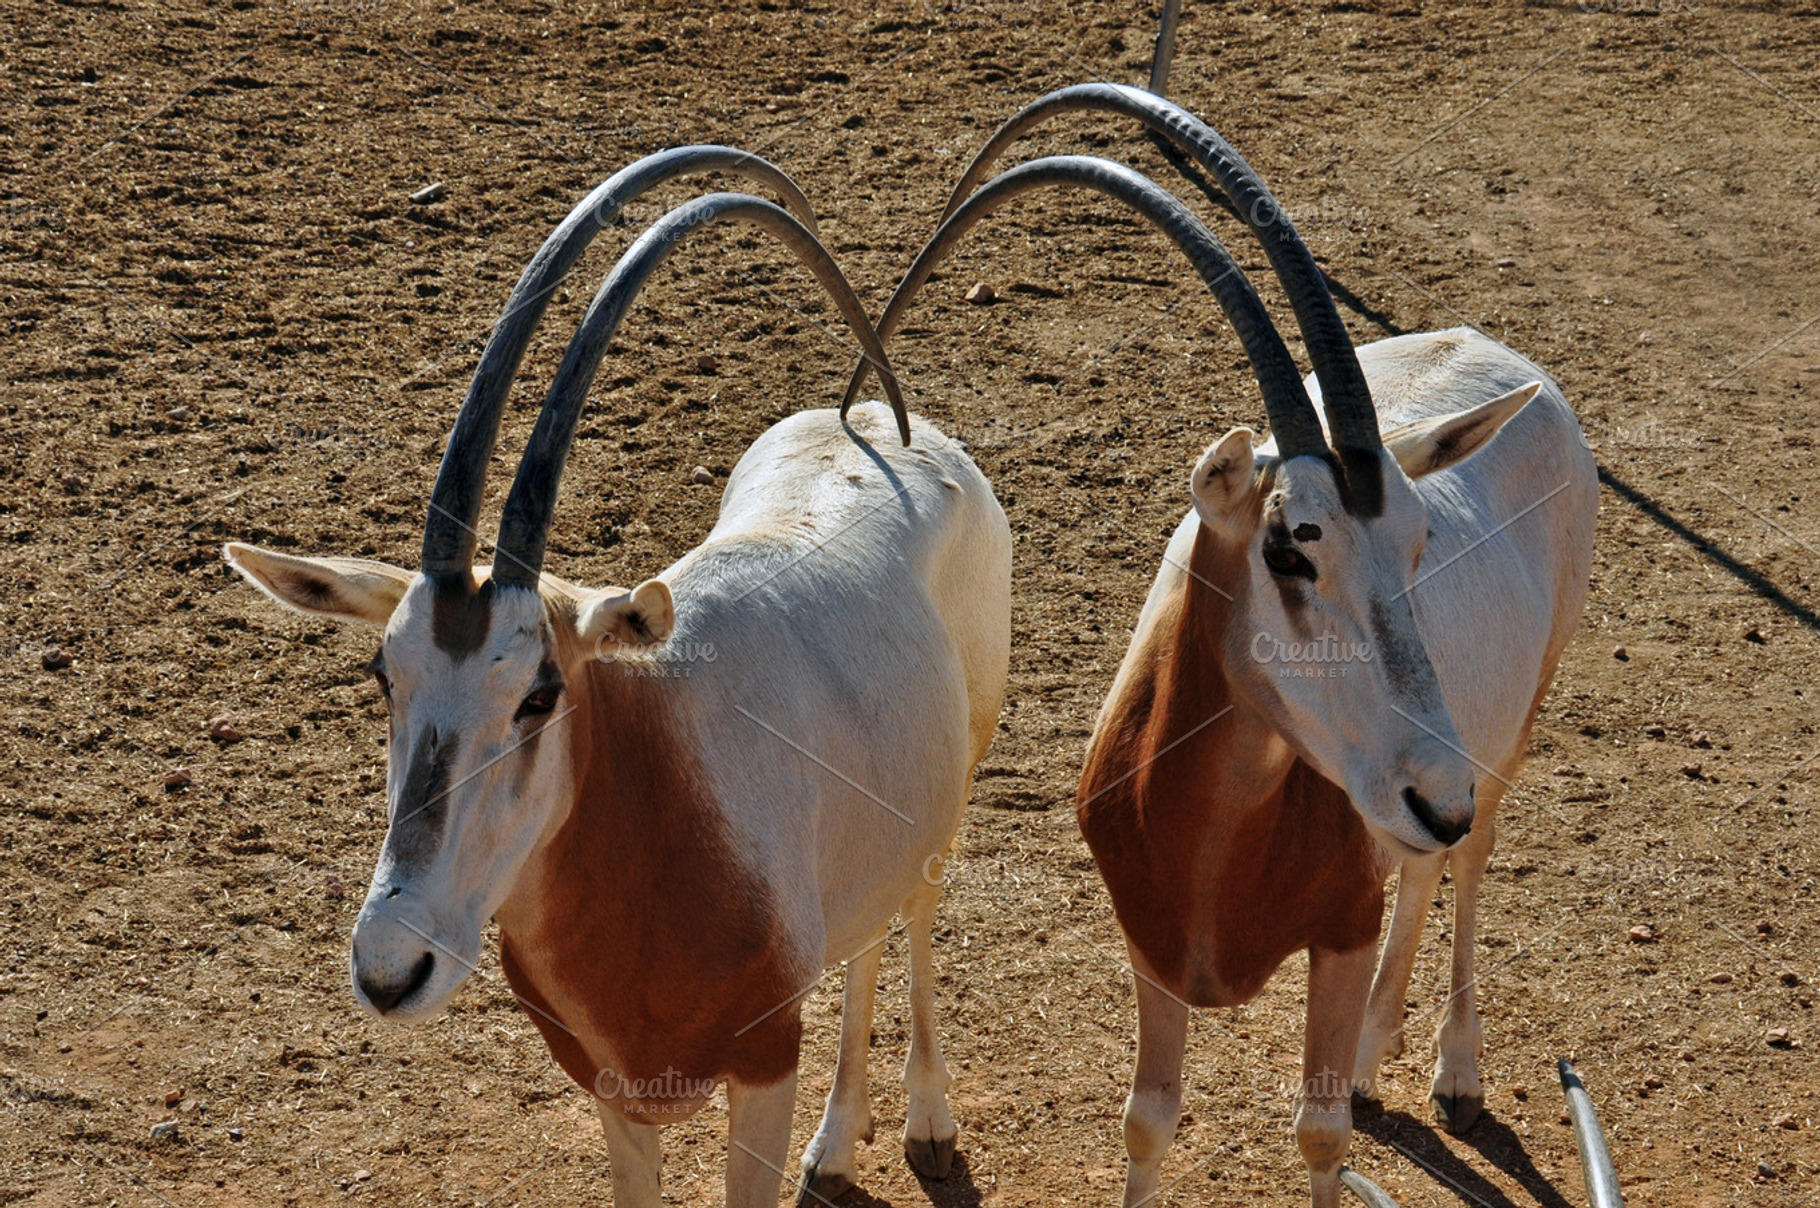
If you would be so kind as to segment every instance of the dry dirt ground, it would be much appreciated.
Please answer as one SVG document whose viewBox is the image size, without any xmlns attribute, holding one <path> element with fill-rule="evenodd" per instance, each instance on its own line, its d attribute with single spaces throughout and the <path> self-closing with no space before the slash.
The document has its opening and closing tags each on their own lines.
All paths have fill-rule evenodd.
<svg viewBox="0 0 1820 1208">
<path fill-rule="evenodd" d="M 1154 11 L 1107 0 L 839 4 L 7 3 L 0 27 L 0 291 L 6 327 L 0 529 L 4 536 L 0 920 L 0 1205 L 608 1204 L 598 1123 L 504 988 L 493 951 L 443 1018 L 411 1031 L 358 1014 L 346 986 L 346 938 L 383 830 L 382 704 L 361 670 L 373 636 L 281 614 L 222 566 L 223 539 L 415 563 L 425 492 L 479 346 L 522 264 L 576 197 L 634 157 L 670 144 L 722 140 L 765 151 L 804 184 L 845 267 L 875 312 L 985 132 L 1029 97 L 1085 78 L 1143 79 Z M 1815 798 L 1820 519 L 1813 432 L 1820 389 L 1820 12 L 1811 0 L 1188 2 L 1172 94 L 1221 128 L 1276 187 L 1334 279 L 1357 340 L 1470 322 L 1551 368 L 1578 407 L 1606 478 L 1592 596 L 1507 805 L 1480 933 L 1489 1116 L 1461 1139 L 1432 1130 L 1424 1103 L 1449 916 L 1435 911 L 1411 992 L 1413 1042 L 1388 1071 L 1385 1114 L 1362 1120 L 1351 1159 L 1408 1204 L 1564 1207 L 1586 1203 L 1552 1063 L 1573 1056 L 1595 1093 L 1632 1204 L 1799 1206 L 1820 1191 Z M 962 837 L 940 931 L 941 1002 L 965 1162 L 947 1183 L 919 1185 L 897 1153 L 906 1006 L 901 939 L 886 962 L 873 1066 L 879 1130 L 855 1204 L 1041 1205 L 1114 1203 L 1123 1165 L 1118 1115 L 1133 1056 L 1134 1002 L 1113 919 L 1070 809 L 1083 746 L 1201 449 L 1230 424 L 1263 419 L 1218 309 L 1158 238 L 1106 204 L 1058 195 L 1024 203 L 988 225 L 924 299 L 894 348 L 915 407 L 967 440 L 1003 498 L 1018 538 L 1013 686 Z M 572 465 L 549 568 L 585 583 L 638 581 L 702 537 L 719 493 L 690 479 L 698 462 L 722 475 L 765 425 L 836 397 L 850 363 L 808 278 L 765 243 L 731 234 L 692 244 L 655 278 L 606 365 Z M 1255 1004 L 1195 1018 L 1182 1132 L 1167 1163 L 1167 1203 L 1300 1205 L 1306 1192 L 1287 1117 L 1299 1052 L 1301 968 L 1293 961 Z M 560 345 L 622 236 L 609 231 L 530 357 L 502 446 L 514 458 Z M 717 1106 L 667 1136 L 669 1193 L 681 1204 L 718 1199 L 726 1117 Z M 795 1146 L 807 1138 L 829 1078 L 837 999 L 834 977 L 812 994 Z M 1020 149 L 1100 149 L 1166 175 L 1159 153 L 1122 124 L 1079 118 Z M 226 711 L 246 740 L 212 742 L 206 722 Z M 965 305 L 972 281 L 996 283 L 997 306 Z M 414 206 L 407 195 L 436 180 L 446 199 Z"/>
</svg>

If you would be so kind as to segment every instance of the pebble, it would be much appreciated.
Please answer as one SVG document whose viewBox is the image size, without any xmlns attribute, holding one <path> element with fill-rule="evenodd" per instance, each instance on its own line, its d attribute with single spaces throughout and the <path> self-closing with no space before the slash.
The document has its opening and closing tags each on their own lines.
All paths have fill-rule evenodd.
<svg viewBox="0 0 1820 1208">
<path fill-rule="evenodd" d="M 46 670 L 58 670 L 69 667 L 73 662 L 73 657 L 60 648 L 51 648 L 43 653 L 41 657 L 41 666 Z"/>
<path fill-rule="evenodd" d="M 1626 648 L 1622 645 L 1618 645 L 1612 649 L 1612 657 L 1618 661 L 1624 662 L 1629 660 L 1629 656 Z"/>
<path fill-rule="evenodd" d="M 1520 1101 L 1527 1101 L 1529 1094 L 1529 1088 L 1524 1084 L 1516 1084 L 1511 1089 L 1512 1096 Z"/>
<path fill-rule="evenodd" d="M 77 493 L 85 488 L 86 482 L 79 476 L 73 473 L 67 473 L 60 478 L 61 484 L 66 491 L 72 493 Z"/>
<path fill-rule="evenodd" d="M 973 285 L 965 295 L 965 299 L 968 303 L 976 305 L 991 305 L 996 299 L 996 292 L 993 286 L 984 282 L 980 282 Z"/>
<path fill-rule="evenodd" d="M 174 790 L 188 786 L 194 781 L 190 769 L 179 767 L 168 772 L 163 779 L 164 786 L 168 790 Z"/>
<path fill-rule="evenodd" d="M 700 485 L 712 485 L 716 482 L 713 473 L 704 466 L 696 465 L 691 473 L 691 481 Z"/>
<path fill-rule="evenodd" d="M 432 203 L 441 199 L 445 196 L 447 191 L 445 183 L 440 181 L 431 184 L 411 194 L 409 199 L 412 203 L 422 205 Z"/>
<path fill-rule="evenodd" d="M 1759 626 L 1751 626 L 1742 633 L 1742 640 L 1756 644 L 1768 644 L 1766 639 Z"/>
<path fill-rule="evenodd" d="M 1784 985 L 1792 988 L 1802 984 L 1802 980 L 1798 974 L 1792 970 L 1783 970 L 1778 975 L 1778 980 Z"/>
<path fill-rule="evenodd" d="M 166 416 L 173 421 L 182 422 L 190 418 L 191 414 L 190 409 L 186 406 L 179 405 L 166 411 Z"/>
<path fill-rule="evenodd" d="M 1776 1127 L 1786 1130 L 1793 1131 L 1799 1130 L 1801 1126 L 1800 1121 L 1791 1113 L 1784 1113 L 1776 1118 L 1773 1122 Z"/>
<path fill-rule="evenodd" d="M 1768 1180 L 1777 1178 L 1777 1173 L 1773 1167 L 1766 1162 L 1760 1162 L 1757 1165 L 1757 1171 L 1760 1178 Z"/>
<path fill-rule="evenodd" d="M 1516 263 L 1515 259 L 1507 257 L 1499 259 L 1495 262 L 1497 268 L 1511 268 L 1515 267 Z"/>
<path fill-rule="evenodd" d="M 1688 746 L 1698 749 L 1707 749 L 1711 747 L 1711 740 L 1709 734 L 1704 731 L 1698 731 L 1688 737 Z"/>
<path fill-rule="evenodd" d="M 1755 925 L 1755 930 L 1758 934 L 1766 936 L 1772 933 L 1774 929 L 1774 925 L 1772 921 L 1767 919 L 1761 919 Z"/>
<path fill-rule="evenodd" d="M 1773 1027 L 1766 1030 L 1765 1035 L 1765 1042 L 1774 1047 L 1789 1047 L 1791 1044 L 1789 1032 L 1786 1028 L 1778 1027 Z"/>
<path fill-rule="evenodd" d="M 1634 943 L 1647 943 L 1654 942 L 1657 937 L 1654 928 L 1648 924 L 1639 924 L 1632 927 L 1629 931 L 1629 940 Z"/>
<path fill-rule="evenodd" d="M 358 1182 L 369 1181 L 372 1177 L 372 1172 L 364 1168 L 356 1170 L 353 1175 L 353 1179 Z"/>
<path fill-rule="evenodd" d="M 1660 724 L 1651 724 L 1644 727 L 1644 732 L 1647 736 L 1660 739 L 1666 737 L 1666 727 Z"/>
<path fill-rule="evenodd" d="M 244 1139 L 244 1130 L 239 1128 L 228 1128 L 227 1133 L 230 1140 L 237 1142 Z"/>
<path fill-rule="evenodd" d="M 162 1097 L 164 1105 L 168 1107 L 175 1107 L 181 1102 L 184 1096 L 184 1089 L 180 1087 L 166 1092 Z"/>
<path fill-rule="evenodd" d="M 154 1140 L 167 1140 L 176 1138 L 178 1131 L 178 1122 L 174 1120 L 166 1120 L 153 1125 L 150 1130 L 150 1137 Z"/>
<path fill-rule="evenodd" d="M 1720 972 L 1712 974 L 1707 980 L 1710 984 L 1721 985 L 1730 984 L 1733 980 L 1733 975 L 1728 972 Z"/>
<path fill-rule="evenodd" d="M 338 877 L 332 875 L 326 878 L 324 886 L 324 895 L 327 900 L 342 900 L 345 896 L 345 890 Z"/>
<path fill-rule="evenodd" d="M 704 374 L 715 374 L 719 367 L 718 358 L 710 354 L 701 354 L 696 359 L 696 366 L 698 371 Z"/>
<path fill-rule="evenodd" d="M 1680 770 L 1682 774 L 1690 778 L 1697 779 L 1701 778 L 1703 771 L 1703 767 L 1700 763 L 1694 762 L 1682 764 Z"/>
<path fill-rule="evenodd" d="M 210 719 L 208 723 L 208 734 L 211 739 L 225 743 L 235 743 L 243 740 L 245 736 L 236 726 L 231 715 L 224 713 Z"/>
</svg>

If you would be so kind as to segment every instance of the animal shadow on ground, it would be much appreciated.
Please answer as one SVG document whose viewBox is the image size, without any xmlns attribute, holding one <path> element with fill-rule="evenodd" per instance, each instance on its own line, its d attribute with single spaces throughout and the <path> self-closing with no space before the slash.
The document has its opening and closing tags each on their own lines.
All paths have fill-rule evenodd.
<svg viewBox="0 0 1820 1208">
<path fill-rule="evenodd" d="M 923 1191 L 933 1208 L 980 1208 L 983 1202 L 982 1194 L 973 1181 L 965 1152 L 956 1152 L 950 1175 L 946 1179 L 936 1180 L 917 1176 Z M 891 1201 L 874 1197 L 862 1187 L 855 1187 L 842 1195 L 836 1202 L 839 1208 L 895 1208 Z"/>
<path fill-rule="evenodd" d="M 1465 1202 L 1492 1208 L 1516 1208 L 1513 1202 L 1505 1193 L 1457 1157 L 1430 1126 L 1407 1113 L 1367 1110 L 1355 1113 L 1355 1129 L 1396 1150 L 1459 1194 Z M 1517 1182 L 1543 1208 L 1576 1208 L 1534 1165 L 1517 1134 L 1488 1110 L 1460 1139 L 1487 1159 L 1491 1164 Z"/>
</svg>

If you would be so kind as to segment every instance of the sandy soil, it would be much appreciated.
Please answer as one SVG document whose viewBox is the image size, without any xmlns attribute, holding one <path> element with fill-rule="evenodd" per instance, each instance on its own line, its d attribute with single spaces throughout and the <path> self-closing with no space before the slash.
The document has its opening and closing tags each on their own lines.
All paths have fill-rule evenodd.
<svg viewBox="0 0 1820 1208">
<path fill-rule="evenodd" d="M 278 613 L 219 562 L 223 539 L 415 563 L 425 493 L 477 350 L 521 266 L 575 197 L 641 153 L 687 141 L 762 148 L 805 186 L 861 295 L 877 310 L 984 133 L 1025 99 L 1083 78 L 1143 79 L 1153 12 L 1100 0 L 930 4 L 131 4 L 7 2 L 0 26 L 0 294 L 7 331 L 1 453 L 0 843 L 13 874 L 0 898 L 0 1205 L 607 1204 L 606 1161 L 587 1096 L 561 1076 L 489 958 L 442 1019 L 412 1031 L 360 1016 L 346 988 L 346 937 L 383 829 L 381 702 L 361 671 L 372 637 Z M 1464 1138 L 1436 1133 L 1424 1105 L 1449 916 L 1435 911 L 1411 992 L 1413 1044 L 1388 1071 L 1385 1114 L 1361 1121 L 1352 1160 L 1408 1205 L 1577 1206 L 1585 1201 L 1552 1061 L 1577 1059 L 1601 1108 L 1632 1204 L 1798 1206 L 1820 1188 L 1816 1048 L 1815 666 L 1820 538 L 1813 432 L 1820 381 L 1820 11 L 1811 2 L 1358 0 L 1264 5 L 1188 0 L 1173 95 L 1220 127 L 1276 187 L 1336 281 L 1357 340 L 1471 322 L 1552 369 L 1580 410 L 1606 479 L 1593 595 L 1505 814 L 1480 934 L 1489 1116 Z M 962 838 L 941 931 L 942 1002 L 965 1164 L 947 1183 L 919 1185 L 897 1152 L 906 1007 L 901 940 L 887 958 L 873 1069 L 880 1136 L 853 1204 L 1111 1204 L 1123 1173 L 1118 1114 L 1133 1054 L 1134 1006 L 1114 921 L 1069 809 L 1083 746 L 1201 449 L 1230 424 L 1263 419 L 1217 308 L 1155 237 L 1101 203 L 1054 196 L 996 219 L 933 287 L 894 346 L 916 408 L 967 440 L 1007 506 L 1019 542 L 1013 687 Z M 586 582 L 636 582 L 701 538 L 717 497 L 690 469 L 725 471 L 765 425 L 836 397 L 849 367 L 808 278 L 758 241 L 713 236 L 671 261 L 628 322 L 595 395 L 556 527 L 550 570 Z M 1195 1018 L 1183 1130 L 1169 1160 L 1168 1203 L 1300 1205 L 1306 1193 L 1287 1119 L 1299 1052 L 1301 968 L 1292 962 L 1253 1005 Z M 725 1109 L 669 1131 L 668 1189 L 679 1204 L 719 1197 Z M 530 359 L 501 448 L 514 453 L 590 284 L 561 299 Z M 811 996 L 796 1145 L 808 1138 L 832 1065 L 834 978 Z M 1080 119 L 1025 149 L 1094 149 L 1166 174 L 1157 151 L 1120 124 Z M 980 310 L 960 299 L 973 280 L 995 282 L 1002 301 Z M 207 719 L 227 711 L 247 738 L 212 742 Z M 414 206 L 408 194 L 437 180 L 447 198 Z"/>
</svg>

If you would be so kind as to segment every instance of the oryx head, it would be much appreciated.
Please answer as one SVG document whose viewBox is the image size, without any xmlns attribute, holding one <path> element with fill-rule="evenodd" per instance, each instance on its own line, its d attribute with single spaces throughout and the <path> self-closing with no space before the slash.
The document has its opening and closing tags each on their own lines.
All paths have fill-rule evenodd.
<svg viewBox="0 0 1820 1208">
<path fill-rule="evenodd" d="M 1251 431 L 1237 428 L 1206 453 L 1192 474 L 1192 499 L 1208 536 L 1223 546 L 1236 581 L 1210 585 L 1231 598 L 1224 668 L 1237 696 L 1271 721 L 1299 756 L 1346 791 L 1370 829 L 1397 854 L 1444 849 L 1464 836 L 1472 824 L 1474 771 L 1441 694 L 1415 621 L 1409 596 L 1427 533 L 1425 509 L 1411 479 L 1456 463 L 1486 442 L 1535 392 L 1533 385 L 1456 415 L 1425 421 L 1382 437 L 1363 375 L 1320 271 L 1285 214 L 1242 158 L 1194 116 L 1142 90 L 1113 85 L 1080 85 L 1037 100 L 1002 125 L 970 164 L 944 212 L 944 220 L 910 267 L 877 325 L 886 340 L 934 268 L 972 226 L 1004 203 L 1031 190 L 1060 185 L 1092 189 L 1139 211 L 1186 255 L 1225 311 L 1248 354 L 1266 405 L 1276 447 L 1254 448 Z M 1082 108 L 1136 116 L 1191 157 L 1218 183 L 1262 243 L 1290 297 L 1325 397 L 1331 442 L 1283 341 L 1240 266 L 1214 235 L 1176 198 L 1127 166 L 1092 157 L 1054 156 L 1021 164 L 978 186 L 991 163 L 1030 128 L 1052 115 Z M 1251 651 L 1259 634 L 1267 641 L 1356 654 L 1345 679 L 1275 676 Z M 851 400 L 867 369 L 862 364 L 849 385 Z"/>
<path fill-rule="evenodd" d="M 388 832 L 352 939 L 351 970 L 356 999 L 377 1014 L 417 1020 L 438 1010 L 476 965 L 484 924 L 508 899 L 528 858 L 557 832 L 573 807 L 581 768 L 611 768 L 612 754 L 590 753 L 600 662 L 668 640 L 675 617 L 670 588 L 658 578 L 631 589 L 586 591 L 540 573 L 562 468 L 593 376 L 621 318 L 652 271 L 690 234 L 725 218 L 749 222 L 777 236 L 826 286 L 859 343 L 889 373 L 885 355 L 856 297 L 813 231 L 814 217 L 789 179 L 762 159 L 727 148 L 681 148 L 640 161 L 600 187 L 553 234 L 520 281 L 488 345 L 446 449 L 424 528 L 421 569 L 415 573 L 362 559 L 297 557 L 237 544 L 226 547 L 227 560 L 273 598 L 296 610 L 379 627 L 382 637 L 369 667 L 389 709 Z M 802 218 L 743 193 L 713 193 L 677 207 L 652 225 L 620 260 L 594 299 L 552 385 L 505 504 L 493 566 L 475 568 L 476 535 L 485 478 L 511 379 L 547 300 L 593 235 L 634 195 L 685 170 L 730 169 L 769 183 Z M 885 380 L 906 445 L 909 425 L 893 376 Z"/>
</svg>

